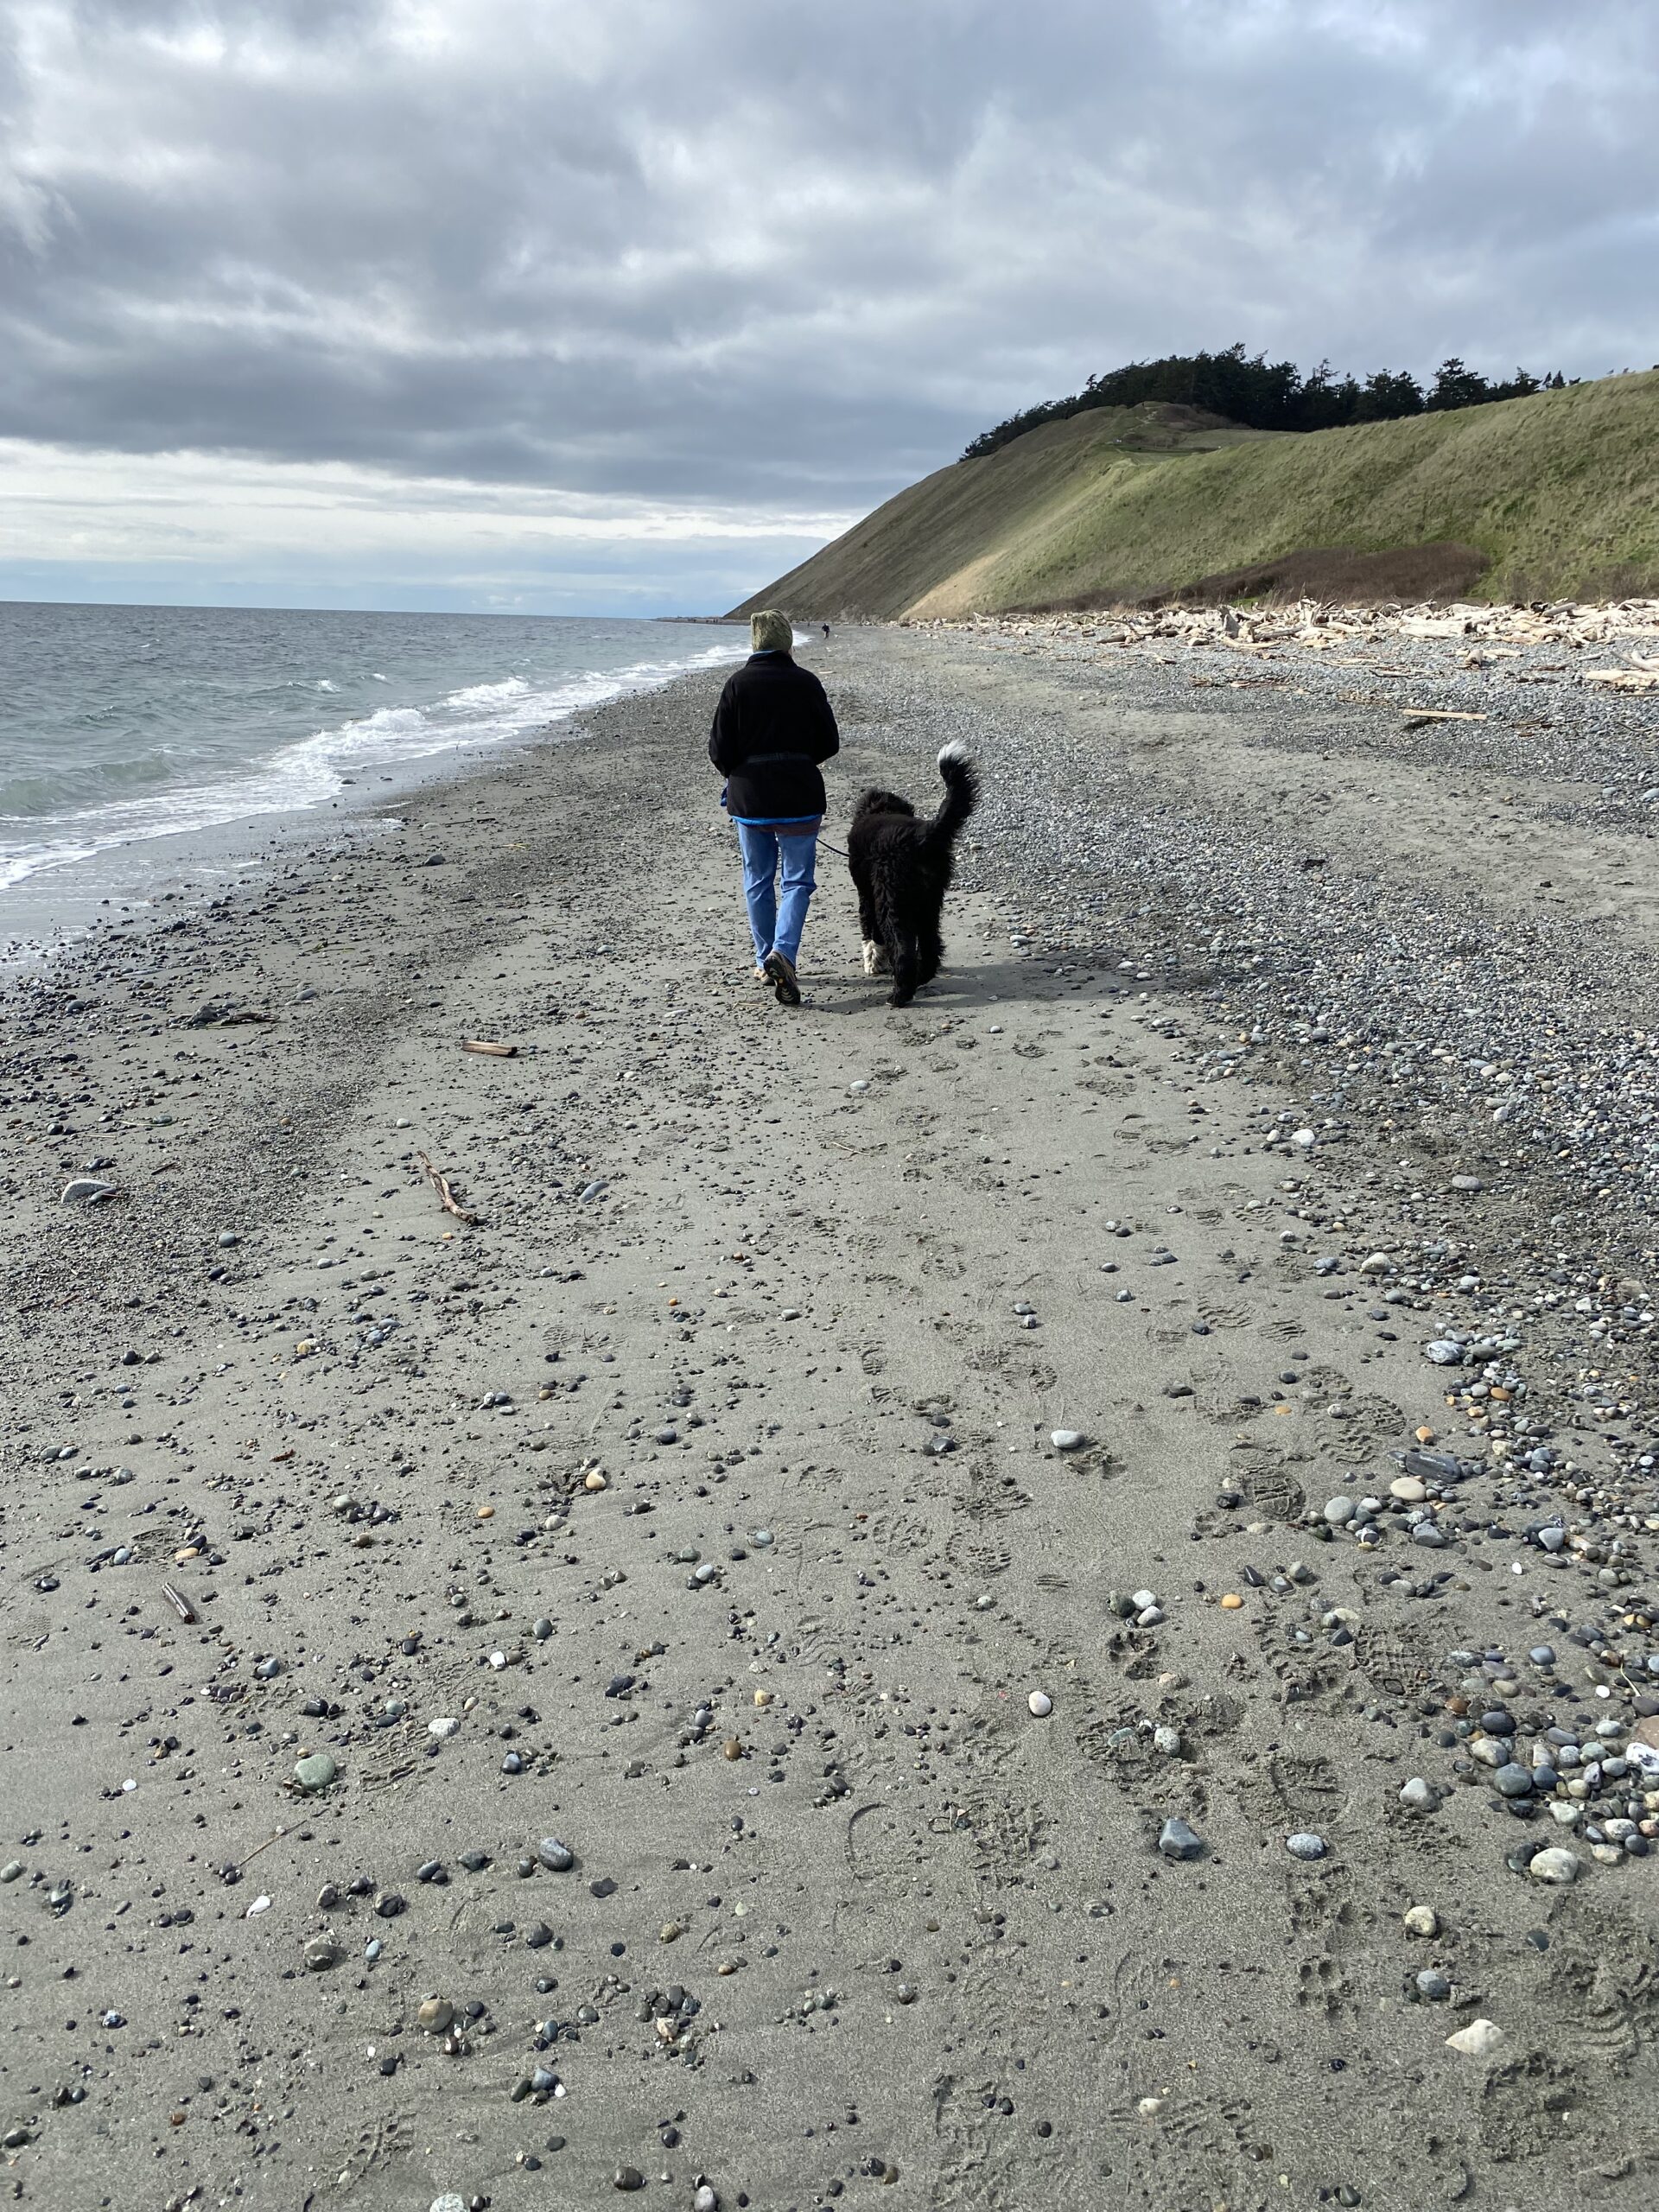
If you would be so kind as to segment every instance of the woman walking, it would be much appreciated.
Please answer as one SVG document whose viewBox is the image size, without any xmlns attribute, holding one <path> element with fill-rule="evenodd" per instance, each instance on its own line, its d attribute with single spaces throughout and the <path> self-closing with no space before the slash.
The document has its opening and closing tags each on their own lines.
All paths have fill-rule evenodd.
<svg viewBox="0 0 1659 2212">
<path fill-rule="evenodd" d="M 766 609 L 751 617 L 752 655 L 728 680 L 716 709 L 709 747 L 711 762 L 728 779 L 721 800 L 737 828 L 757 975 L 771 982 L 780 1005 L 800 1004 L 797 965 L 802 932 L 815 880 L 816 841 L 826 803 L 820 764 L 838 753 L 840 734 L 819 678 L 794 662 L 792 624 L 780 613 Z"/>
</svg>

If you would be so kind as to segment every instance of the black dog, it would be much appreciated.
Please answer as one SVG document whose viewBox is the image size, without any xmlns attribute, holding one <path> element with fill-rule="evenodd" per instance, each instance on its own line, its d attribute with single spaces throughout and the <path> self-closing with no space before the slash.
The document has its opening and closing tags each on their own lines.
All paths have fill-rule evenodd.
<svg viewBox="0 0 1659 2212">
<path fill-rule="evenodd" d="M 891 973 L 893 980 L 889 1002 L 897 1007 L 910 1003 L 917 989 L 936 977 L 943 958 L 940 924 L 944 897 L 951 881 L 954 841 L 975 809 L 978 793 L 975 771 L 961 747 L 948 743 L 937 757 L 946 794 L 931 821 L 919 820 L 906 798 L 879 790 L 866 791 L 856 805 L 849 836 L 849 859 L 858 897 L 866 974 Z"/>
</svg>

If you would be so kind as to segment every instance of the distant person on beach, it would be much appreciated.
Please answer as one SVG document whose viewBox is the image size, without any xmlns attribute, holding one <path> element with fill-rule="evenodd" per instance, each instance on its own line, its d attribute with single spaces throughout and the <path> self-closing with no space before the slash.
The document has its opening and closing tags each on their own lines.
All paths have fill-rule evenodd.
<svg viewBox="0 0 1659 2212">
<path fill-rule="evenodd" d="M 825 622 L 821 625 L 823 640 L 829 642 L 830 636 L 830 626 Z"/>
<path fill-rule="evenodd" d="M 816 842 L 827 798 L 819 765 L 839 752 L 839 734 L 833 712 L 818 677 L 795 663 L 793 627 L 785 614 L 767 609 L 751 616 L 752 655 L 727 681 L 715 711 L 709 747 L 710 761 L 728 779 L 721 800 L 737 828 L 758 978 L 770 982 L 780 1005 L 800 1004 L 796 961 L 815 879 Z"/>
</svg>

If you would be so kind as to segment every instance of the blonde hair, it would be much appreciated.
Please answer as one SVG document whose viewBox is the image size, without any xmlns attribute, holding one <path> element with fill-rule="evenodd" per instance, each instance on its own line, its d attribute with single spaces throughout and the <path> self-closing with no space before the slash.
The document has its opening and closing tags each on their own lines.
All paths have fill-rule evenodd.
<svg viewBox="0 0 1659 2212">
<path fill-rule="evenodd" d="M 771 651 L 791 652 L 794 640 L 792 625 L 788 617 L 781 613 L 769 609 L 754 613 L 750 619 L 752 646 L 755 652 Z"/>
</svg>

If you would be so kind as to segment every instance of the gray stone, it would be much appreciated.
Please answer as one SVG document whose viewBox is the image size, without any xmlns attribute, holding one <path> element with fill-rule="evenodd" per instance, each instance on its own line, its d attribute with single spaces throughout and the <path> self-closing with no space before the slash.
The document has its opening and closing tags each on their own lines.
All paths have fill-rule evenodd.
<svg viewBox="0 0 1659 2212">
<path fill-rule="evenodd" d="M 1532 1877 L 1550 1885 L 1563 1885 L 1577 1879 L 1582 1863 L 1574 1853 L 1562 1847 L 1550 1847 L 1536 1853 L 1529 1862 L 1529 1871 Z"/>
<path fill-rule="evenodd" d="M 1189 1860 L 1198 1858 L 1205 1848 L 1203 1839 L 1180 1816 L 1171 1816 L 1163 1822 L 1158 1839 L 1158 1850 L 1166 1858 L 1176 1860 Z"/>
<path fill-rule="evenodd" d="M 575 1853 L 563 1840 L 554 1836 L 542 1838 L 537 1847 L 537 1858 L 543 1867 L 553 1872 L 568 1872 L 575 1866 Z"/>
<path fill-rule="evenodd" d="M 1321 1859 L 1326 1854 L 1327 1845 L 1322 1837 L 1312 1832 L 1296 1832 L 1287 1837 L 1287 1847 L 1291 1854 L 1301 1859 L 1310 1861 Z"/>
<path fill-rule="evenodd" d="M 1517 1798 L 1529 1796 L 1533 1788 L 1533 1777 L 1529 1769 L 1516 1762 L 1510 1761 L 1497 1770 L 1493 1778 L 1497 1790 L 1506 1797 Z"/>
<path fill-rule="evenodd" d="M 302 1758 L 296 1763 L 293 1777 L 303 1790 L 318 1791 L 326 1789 L 335 1780 L 338 1770 L 334 1758 L 327 1751 L 318 1751 Z"/>
</svg>

